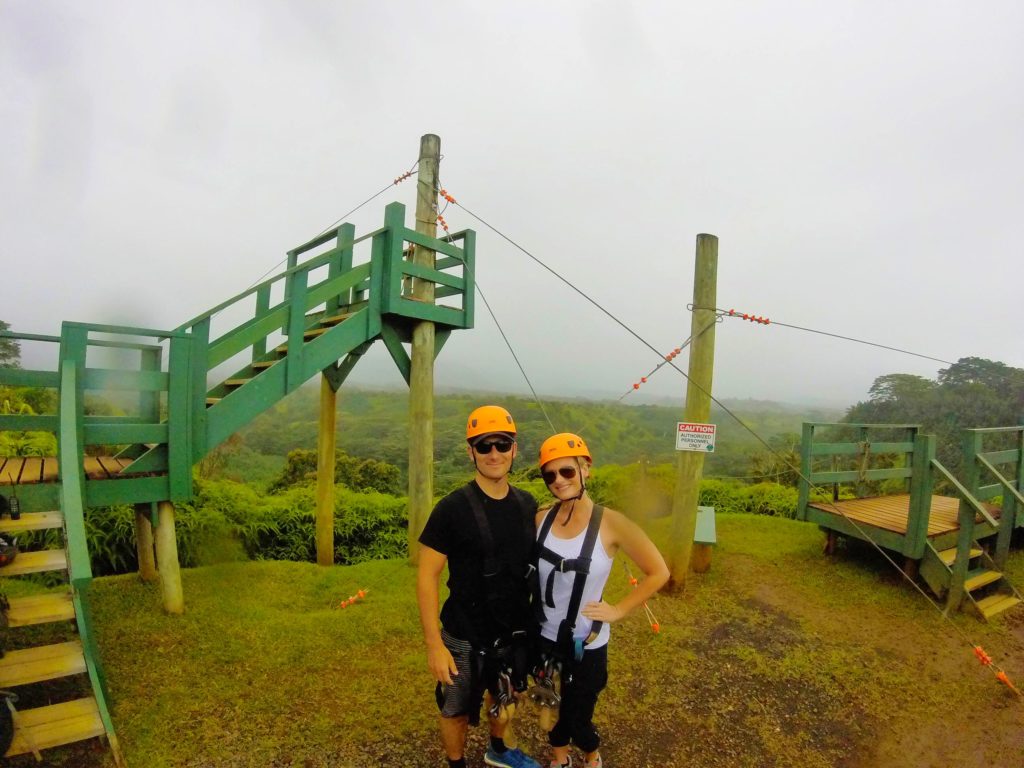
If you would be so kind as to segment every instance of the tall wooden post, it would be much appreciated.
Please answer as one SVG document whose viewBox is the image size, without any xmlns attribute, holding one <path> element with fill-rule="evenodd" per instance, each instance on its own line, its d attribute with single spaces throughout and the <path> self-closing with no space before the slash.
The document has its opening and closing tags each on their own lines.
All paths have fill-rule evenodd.
<svg viewBox="0 0 1024 768">
<path fill-rule="evenodd" d="M 336 393 L 326 375 L 321 375 L 317 473 L 315 538 L 316 542 L 317 564 L 325 566 L 334 565 L 334 502 L 336 451 Z"/>
<path fill-rule="evenodd" d="M 156 533 L 156 551 L 164 608 L 167 613 L 180 614 L 184 612 L 184 604 L 176 540 L 174 506 L 170 501 L 161 501 L 158 505 L 158 525 Z"/>
<path fill-rule="evenodd" d="M 718 251 L 718 237 L 701 233 L 697 238 L 693 299 L 694 309 L 691 319 L 691 336 L 687 390 L 684 421 L 689 422 L 707 423 L 710 417 L 714 354 L 716 290 Z M 677 475 L 672 510 L 673 518 L 669 557 L 671 590 L 680 590 L 684 587 L 691 560 L 696 523 L 699 489 L 705 454 L 694 451 L 681 451 L 677 461 Z"/>
<path fill-rule="evenodd" d="M 410 562 L 414 564 L 418 561 L 418 538 L 425 524 L 433 503 L 433 399 L 434 391 L 433 368 L 435 352 L 435 329 L 433 323 L 425 321 L 417 323 L 412 332 L 410 379 L 409 472 L 409 508 L 408 549 Z M 437 135 L 428 134 L 421 137 L 418 172 L 415 231 L 436 238 L 437 228 L 437 183 L 440 154 L 440 139 Z M 434 283 L 416 278 L 413 282 L 412 298 L 429 303 L 434 303 Z M 415 264 L 433 268 L 435 264 L 435 252 L 418 245 L 414 249 L 413 260 Z"/>
</svg>

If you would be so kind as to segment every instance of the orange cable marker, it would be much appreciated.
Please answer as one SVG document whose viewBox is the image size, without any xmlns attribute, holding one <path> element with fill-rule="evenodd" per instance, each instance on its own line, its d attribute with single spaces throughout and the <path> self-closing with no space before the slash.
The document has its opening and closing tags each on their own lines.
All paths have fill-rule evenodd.
<svg viewBox="0 0 1024 768">
<path fill-rule="evenodd" d="M 988 666 L 992 664 L 992 660 L 990 656 L 979 646 L 975 646 L 973 649 L 975 655 L 979 661 L 983 666 Z"/>
<path fill-rule="evenodd" d="M 996 675 L 996 679 L 1005 685 L 1018 696 L 1022 696 L 1021 692 L 1013 685 L 1004 671 L 1000 670 Z"/>
</svg>

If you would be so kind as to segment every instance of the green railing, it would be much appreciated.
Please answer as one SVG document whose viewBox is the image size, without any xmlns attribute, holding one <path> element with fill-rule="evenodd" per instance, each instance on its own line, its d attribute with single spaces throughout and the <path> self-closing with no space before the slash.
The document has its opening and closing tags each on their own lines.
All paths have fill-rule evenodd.
<svg viewBox="0 0 1024 768">
<path fill-rule="evenodd" d="M 1024 425 L 1015 427 L 970 429 L 964 430 L 963 440 L 964 470 L 964 484 L 973 497 L 984 503 L 1000 496 L 1002 501 L 995 547 L 992 558 L 999 568 L 1004 567 L 1009 550 L 1012 533 L 1015 527 L 1024 523 L 1024 429 Z"/>
</svg>

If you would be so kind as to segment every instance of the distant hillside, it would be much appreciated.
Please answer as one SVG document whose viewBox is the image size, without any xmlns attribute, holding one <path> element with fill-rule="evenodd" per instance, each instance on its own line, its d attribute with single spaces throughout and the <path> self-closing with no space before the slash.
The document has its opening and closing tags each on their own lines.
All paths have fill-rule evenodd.
<svg viewBox="0 0 1024 768">
<path fill-rule="evenodd" d="M 586 438 L 599 464 L 628 464 L 644 459 L 654 463 L 675 461 L 674 437 L 676 423 L 682 419 L 682 407 L 655 405 L 627 405 L 617 402 L 574 399 L 544 402 L 544 408 L 556 431 L 575 431 Z M 406 469 L 408 456 L 407 428 L 408 400 L 406 392 L 346 388 L 339 394 L 338 447 L 352 455 L 380 459 Z M 436 471 L 439 476 L 464 475 L 467 467 L 464 445 L 465 417 L 480 403 L 495 402 L 508 408 L 516 420 L 519 431 L 519 469 L 535 462 L 540 443 L 553 431 L 536 401 L 518 396 L 465 392 L 437 396 L 435 408 L 435 445 Z M 316 389 L 308 386 L 273 407 L 240 432 L 242 443 L 250 450 L 268 456 L 283 456 L 295 448 L 314 448 L 316 444 L 318 399 Z M 784 435 L 799 436 L 801 421 L 839 420 L 839 411 L 749 400 L 724 401 L 744 424 L 766 440 Z M 716 405 L 712 410 L 712 421 L 719 426 L 716 452 L 708 457 L 705 474 L 748 475 L 750 454 L 763 448 L 756 438 Z"/>
</svg>

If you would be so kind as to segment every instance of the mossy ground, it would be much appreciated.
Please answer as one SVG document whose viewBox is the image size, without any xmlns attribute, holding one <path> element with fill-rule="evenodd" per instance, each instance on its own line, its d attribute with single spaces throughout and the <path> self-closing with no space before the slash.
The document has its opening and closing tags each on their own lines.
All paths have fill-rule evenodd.
<svg viewBox="0 0 1024 768">
<path fill-rule="evenodd" d="M 689 580 L 683 593 L 651 600 L 662 631 L 654 635 L 640 613 L 615 626 L 610 651 L 611 679 L 596 712 L 606 764 L 623 768 L 676 765 L 773 767 L 966 766 L 1009 768 L 1024 764 L 1024 705 L 974 660 L 970 645 L 982 644 L 1016 683 L 1024 683 L 1024 610 L 987 626 L 961 613 L 946 620 L 870 547 L 849 546 L 830 559 L 821 554 L 822 534 L 812 525 L 772 518 L 721 515 L 712 570 Z M 128 576 L 97 580 L 94 591 L 98 638 L 109 684 L 114 722 L 131 768 L 403 765 L 412 767 L 443 765 L 416 611 L 413 570 L 401 561 L 384 561 L 331 569 L 289 562 L 232 563 L 182 572 L 188 612 L 183 617 L 163 615 L 158 588 Z M 64 768 L 108 768 L 113 764 L 104 748 L 94 744 L 47 752 L 47 764 Z M 523 748 L 540 756 L 545 750 L 529 707 L 516 726 Z M 471 735 L 468 757 L 479 764 L 484 745 L 483 728 Z M 612 599 L 628 588 L 624 570 L 614 571 L 608 592 Z M 1024 555 L 1018 547 L 1007 572 L 1024 584 Z M 337 604 L 360 588 L 371 590 L 366 600 L 343 610 Z M 657 540 L 666 534 L 663 520 L 651 531 Z M 33 765 L 28 757 L 10 764 Z"/>
</svg>

